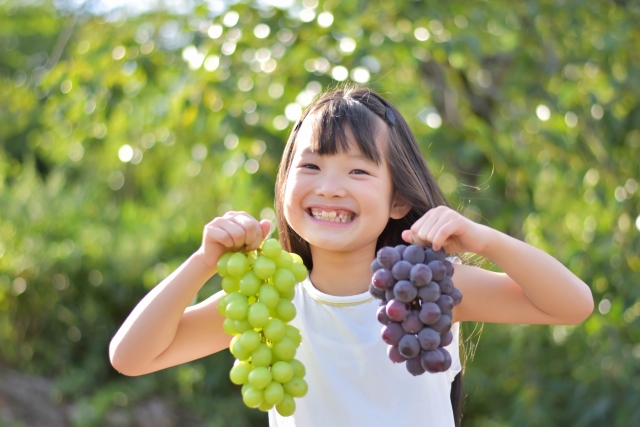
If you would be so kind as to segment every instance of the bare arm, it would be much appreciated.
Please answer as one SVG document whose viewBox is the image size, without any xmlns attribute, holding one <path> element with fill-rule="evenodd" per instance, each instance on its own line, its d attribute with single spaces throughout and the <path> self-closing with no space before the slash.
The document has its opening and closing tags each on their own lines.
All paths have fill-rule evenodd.
<svg viewBox="0 0 640 427">
<path fill-rule="evenodd" d="M 140 375 L 190 361 L 224 349 L 229 345 L 229 337 L 222 330 L 223 317 L 217 312 L 217 301 L 225 294 L 221 291 L 200 304 L 187 308 L 189 303 L 207 280 L 215 274 L 215 270 L 204 263 L 196 252 L 168 277 L 150 291 L 137 305 L 125 321 L 111 341 L 109 351 L 111 363 L 117 370 L 126 375 Z"/>
<path fill-rule="evenodd" d="M 231 339 L 222 329 L 223 317 L 217 312 L 217 303 L 225 294 L 222 290 L 194 307 L 187 306 L 206 281 L 216 273 L 215 266 L 220 256 L 228 250 L 255 250 L 268 234 L 270 225 L 267 221 L 260 223 L 245 212 L 230 212 L 221 218 L 216 218 L 204 227 L 202 247 L 170 275 L 154 288 L 139 302 L 112 339 L 109 349 L 110 360 L 115 369 L 126 375 L 134 376 L 141 375 L 197 359 L 227 348 Z"/>
<path fill-rule="evenodd" d="M 463 302 L 455 309 L 454 317 L 462 321 L 482 321 L 498 323 L 539 324 L 579 324 L 593 312 L 594 304 L 590 288 L 556 259 L 541 250 L 493 229 L 487 228 L 490 235 L 489 243 L 481 255 L 486 256 L 505 272 L 497 273 L 470 266 L 455 265 L 454 281 L 461 290 L 464 296 Z"/>
<path fill-rule="evenodd" d="M 460 305 L 454 308 L 452 321 L 476 321 L 502 323 L 541 324 L 579 324 L 592 313 L 594 305 L 590 288 L 556 259 L 543 251 L 491 228 L 474 222 L 446 206 L 439 206 L 430 210 L 408 230 L 403 231 L 403 238 L 408 242 L 432 243 L 435 250 L 444 247 L 447 253 L 471 252 L 486 256 L 505 272 L 496 273 L 470 266 L 456 265 L 453 281 L 462 292 L 464 297 Z"/>
</svg>

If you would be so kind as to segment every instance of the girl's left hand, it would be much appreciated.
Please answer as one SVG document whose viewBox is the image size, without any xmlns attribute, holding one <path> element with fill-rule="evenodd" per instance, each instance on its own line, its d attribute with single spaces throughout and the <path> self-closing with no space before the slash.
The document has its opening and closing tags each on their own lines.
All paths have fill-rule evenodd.
<svg viewBox="0 0 640 427">
<path fill-rule="evenodd" d="M 436 251 L 443 247 L 447 253 L 470 252 L 480 254 L 484 251 L 491 239 L 491 234 L 494 230 L 481 224 L 476 223 L 465 217 L 456 211 L 446 206 L 438 206 L 430 210 L 413 224 L 410 230 L 402 231 L 402 237 L 406 242 L 423 246 L 431 245 Z"/>
</svg>

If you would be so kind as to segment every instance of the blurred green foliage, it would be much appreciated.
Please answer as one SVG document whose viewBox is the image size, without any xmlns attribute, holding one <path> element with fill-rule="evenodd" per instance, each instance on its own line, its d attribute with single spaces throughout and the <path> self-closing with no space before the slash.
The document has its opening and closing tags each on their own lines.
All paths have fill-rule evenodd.
<svg viewBox="0 0 640 427">
<path fill-rule="evenodd" d="M 640 171 L 640 7 L 636 1 L 533 0 L 521 2 L 493 1 L 297 1 L 287 10 L 243 2 L 208 2 L 178 13 L 156 11 L 130 16 L 120 13 L 90 14 L 87 5 L 58 9 L 49 1 L 1 0 L 0 9 L 0 362 L 22 371 L 56 379 L 55 402 L 81 402 L 74 426 L 96 425 L 114 406 L 129 406 L 151 395 L 164 395 L 205 417 L 213 425 L 266 425 L 265 415 L 245 409 L 227 375 L 233 359 L 225 352 L 142 377 L 121 377 L 109 364 L 107 344 L 140 298 L 198 248 L 205 223 L 231 209 L 272 220 L 275 172 L 293 121 L 316 94 L 346 78 L 367 84 L 397 105 L 412 127 L 429 164 L 453 205 L 470 217 L 551 253 L 593 288 L 597 311 L 579 326 L 487 325 L 466 344 L 475 357 L 466 364 L 464 425 L 487 427 L 523 425 L 621 426 L 640 425 L 640 262 L 638 178 Z M 193 301 L 201 301 L 220 288 L 215 276 Z M 463 327 L 465 338 L 479 324 Z"/>
</svg>

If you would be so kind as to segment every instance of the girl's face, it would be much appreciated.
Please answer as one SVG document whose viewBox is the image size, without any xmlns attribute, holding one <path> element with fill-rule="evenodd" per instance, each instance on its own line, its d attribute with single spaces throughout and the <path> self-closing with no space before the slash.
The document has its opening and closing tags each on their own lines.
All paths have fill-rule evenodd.
<svg viewBox="0 0 640 427">
<path fill-rule="evenodd" d="M 311 120 L 304 120 L 297 135 L 295 152 L 288 175 L 285 189 L 284 214 L 289 225 L 308 243 L 313 251 L 314 247 L 337 252 L 350 252 L 370 245 L 373 254 L 378 237 L 384 229 L 390 217 L 401 218 L 409 211 L 410 206 L 393 206 L 392 201 L 392 181 L 385 157 L 387 143 L 381 133 L 376 144 L 382 154 L 383 160 L 380 165 L 368 159 L 361 153 L 349 127 L 344 128 L 350 148 L 348 153 L 322 156 L 311 152 L 309 148 L 312 136 Z"/>
</svg>

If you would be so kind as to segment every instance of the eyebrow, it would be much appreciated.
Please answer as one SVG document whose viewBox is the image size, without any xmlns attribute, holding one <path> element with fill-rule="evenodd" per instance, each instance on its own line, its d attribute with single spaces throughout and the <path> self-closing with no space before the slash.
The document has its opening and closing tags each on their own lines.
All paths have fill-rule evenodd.
<svg viewBox="0 0 640 427">
<path fill-rule="evenodd" d="M 361 159 L 367 161 L 372 161 L 372 160 L 368 158 L 368 157 L 361 153 L 359 154 L 355 154 L 347 155 L 347 157 Z M 301 155 L 309 154 L 316 155 L 318 154 L 311 151 L 308 147 L 304 149 L 303 149 L 301 153 Z"/>
</svg>

